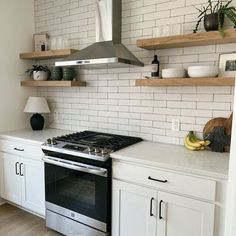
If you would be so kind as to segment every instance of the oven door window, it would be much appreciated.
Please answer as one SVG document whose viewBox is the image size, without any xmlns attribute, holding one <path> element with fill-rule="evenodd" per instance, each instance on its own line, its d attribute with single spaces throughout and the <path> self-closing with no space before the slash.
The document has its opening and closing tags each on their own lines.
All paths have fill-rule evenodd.
<svg viewBox="0 0 236 236">
<path fill-rule="evenodd" d="M 46 201 L 76 212 L 91 218 L 104 222 L 106 222 L 107 218 L 107 203 L 108 185 L 107 178 L 92 174 L 73 170 L 46 163 L 45 166 L 45 179 L 46 197 Z"/>
</svg>

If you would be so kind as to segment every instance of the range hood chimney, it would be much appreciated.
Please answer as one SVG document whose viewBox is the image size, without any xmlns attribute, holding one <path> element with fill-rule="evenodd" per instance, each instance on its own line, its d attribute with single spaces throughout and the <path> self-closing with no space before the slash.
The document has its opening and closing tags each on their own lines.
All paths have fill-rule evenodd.
<svg viewBox="0 0 236 236">
<path fill-rule="evenodd" d="M 70 56 L 66 58 L 66 61 L 59 61 L 54 64 L 57 66 L 82 66 L 89 69 L 103 68 L 108 66 L 109 67 L 126 67 L 130 65 L 141 66 L 145 65 L 135 57 L 121 42 L 121 0 L 96 0 L 96 43 L 93 44 Z"/>
</svg>

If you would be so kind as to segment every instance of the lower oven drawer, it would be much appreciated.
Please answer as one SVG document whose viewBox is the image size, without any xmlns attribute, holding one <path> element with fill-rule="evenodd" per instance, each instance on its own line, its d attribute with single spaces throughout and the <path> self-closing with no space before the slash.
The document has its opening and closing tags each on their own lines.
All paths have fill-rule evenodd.
<svg viewBox="0 0 236 236">
<path fill-rule="evenodd" d="M 70 236 L 80 235 L 93 236 L 108 236 L 108 233 L 105 233 L 97 230 L 73 220 L 67 218 L 54 212 L 47 210 L 46 213 L 46 226 L 59 232 L 65 235 Z"/>
</svg>

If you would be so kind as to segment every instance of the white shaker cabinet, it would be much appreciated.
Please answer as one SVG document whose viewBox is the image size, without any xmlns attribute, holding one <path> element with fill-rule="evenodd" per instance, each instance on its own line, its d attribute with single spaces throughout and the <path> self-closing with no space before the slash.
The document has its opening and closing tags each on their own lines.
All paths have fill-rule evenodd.
<svg viewBox="0 0 236 236">
<path fill-rule="evenodd" d="M 17 156 L 5 153 L 1 153 L 1 161 L 2 165 L 1 176 L 1 197 L 17 204 L 21 204 L 21 191 L 22 193 L 21 178 L 19 177 L 20 173 L 20 161 L 18 157 Z"/>
<path fill-rule="evenodd" d="M 7 200 L 23 207 L 29 210 L 44 216 L 45 215 L 44 172 L 44 165 L 42 160 L 43 154 L 41 150 L 40 145 L 34 145 L 18 142 L 7 140 L 0 139 L 0 143 L 1 179 L 1 197 Z"/>
<path fill-rule="evenodd" d="M 113 183 L 113 222 L 112 229 L 113 227 L 113 232 L 112 236 L 156 236 L 156 217 L 155 219 L 156 211 L 156 206 L 155 202 L 154 197 L 156 198 L 157 192 L 154 190 L 120 181 L 114 180 Z"/>
<path fill-rule="evenodd" d="M 112 235 L 115 236 L 202 236 L 214 236 L 214 220 L 215 208 L 214 201 L 216 189 L 216 185 L 215 181 L 206 179 L 198 178 L 194 176 L 189 176 L 157 169 L 133 165 L 129 163 L 113 162 L 113 194 L 112 192 L 113 202 Z M 200 186 L 204 186 L 204 189 L 200 190 Z"/>
<path fill-rule="evenodd" d="M 158 192 L 159 206 L 159 213 L 157 219 L 157 235 L 164 236 L 209 236 L 213 236 L 214 222 L 214 204 L 207 203 L 202 201 L 196 200 L 189 198 L 163 192 Z"/>
<path fill-rule="evenodd" d="M 44 215 L 45 209 L 45 200 L 44 179 L 44 163 L 41 161 L 37 161 L 28 159 L 24 159 L 23 162 L 23 179 L 22 184 L 23 182 L 22 191 L 23 189 L 22 196 L 22 206 L 26 208 L 36 212 L 42 215 Z"/>
</svg>

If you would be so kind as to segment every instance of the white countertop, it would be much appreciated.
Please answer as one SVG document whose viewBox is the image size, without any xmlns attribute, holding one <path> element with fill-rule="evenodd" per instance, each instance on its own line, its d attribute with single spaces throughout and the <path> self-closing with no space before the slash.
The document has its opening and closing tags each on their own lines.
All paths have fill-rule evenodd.
<svg viewBox="0 0 236 236">
<path fill-rule="evenodd" d="M 37 145 L 41 145 L 49 138 L 50 138 L 63 135 L 65 134 L 72 133 L 72 131 L 65 130 L 51 129 L 45 129 L 41 131 L 35 131 L 28 129 L 29 130 L 23 129 L 25 130 L 17 130 L 4 132 L 0 133 L 1 138 L 13 140 L 21 142 L 25 142 L 29 143 L 30 142 L 33 144 Z"/>
<path fill-rule="evenodd" d="M 200 175 L 214 178 L 227 179 L 228 177 L 229 153 L 218 153 L 206 150 L 202 151 L 191 151 L 187 150 L 184 146 L 169 144 L 165 144 L 153 142 L 144 141 L 139 143 L 111 154 L 112 158 L 114 159 L 132 162 L 134 163 L 146 165 L 153 167 L 158 167 L 187 173 Z"/>
<path fill-rule="evenodd" d="M 185 147 L 177 145 L 158 143 L 154 142 L 143 141 L 139 143 L 111 154 L 112 159 L 122 160 L 154 167 L 158 167 L 188 173 L 206 176 L 216 178 L 227 179 L 228 175 L 229 153 L 219 153 L 203 150 L 205 151 L 188 151 Z M 50 138 L 70 133 L 73 131 L 53 129 L 46 129 L 41 131 L 25 130 L 17 130 L 0 133 L 1 138 L 30 143 L 37 145 L 41 145 L 49 138 Z"/>
</svg>

